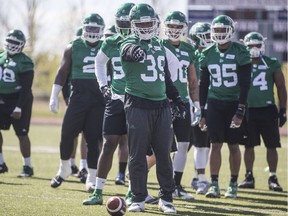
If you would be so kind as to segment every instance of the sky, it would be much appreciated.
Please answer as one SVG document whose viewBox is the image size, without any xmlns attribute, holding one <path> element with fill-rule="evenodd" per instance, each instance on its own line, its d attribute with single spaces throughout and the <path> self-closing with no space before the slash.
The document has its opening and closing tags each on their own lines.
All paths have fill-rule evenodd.
<svg viewBox="0 0 288 216">
<path fill-rule="evenodd" d="M 101 15 L 105 22 L 106 26 L 114 24 L 114 14 L 121 4 L 130 1 L 124 0 L 39 0 L 39 10 L 36 16 L 37 17 L 39 42 L 37 48 L 39 50 L 50 50 L 58 53 L 63 51 L 72 38 L 72 36 L 81 25 L 83 18 L 93 12 Z M 25 27 L 25 19 L 23 19 L 23 14 L 25 14 L 25 9 L 24 0 L 0 0 L 1 7 L 0 12 L 10 18 L 6 21 L 8 21 L 10 28 L 17 28 L 23 30 L 24 34 L 28 36 Z M 185 14 L 187 14 L 187 0 L 148 0 L 144 1 L 138 0 L 129 0 L 135 4 L 144 2 L 153 6 L 157 13 L 160 14 L 160 19 L 166 16 L 170 11 L 177 10 L 181 11 Z M 6 28 L 0 28 L 0 32 L 1 42 L 2 42 L 7 32 Z M 152 3 L 156 1 L 156 5 Z"/>
</svg>

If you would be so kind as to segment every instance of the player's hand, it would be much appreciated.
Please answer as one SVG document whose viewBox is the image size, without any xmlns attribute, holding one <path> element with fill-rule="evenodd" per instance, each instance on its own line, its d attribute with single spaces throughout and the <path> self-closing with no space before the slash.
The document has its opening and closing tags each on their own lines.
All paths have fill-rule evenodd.
<svg viewBox="0 0 288 216">
<path fill-rule="evenodd" d="M 102 88 L 101 86 L 101 91 L 105 100 L 106 103 L 110 102 L 111 100 L 112 95 L 111 90 L 108 86 L 103 86 Z"/>
<path fill-rule="evenodd" d="M 141 47 L 139 46 L 135 46 L 135 47 L 132 52 L 132 60 L 135 62 L 139 62 L 145 59 L 146 59 L 147 54 L 145 50 Z"/>
<path fill-rule="evenodd" d="M 185 119 L 187 110 L 186 109 L 185 103 L 183 102 L 180 96 L 179 95 L 175 101 L 176 109 L 178 110 L 180 119 Z"/>
<path fill-rule="evenodd" d="M 51 95 L 49 103 L 49 107 L 51 112 L 56 113 L 58 112 L 59 108 L 59 102 L 58 97 L 54 97 Z"/>
<path fill-rule="evenodd" d="M 242 122 L 242 118 L 238 118 L 240 117 L 235 114 L 232 119 L 230 126 L 230 128 L 239 128 L 241 126 Z"/>
<path fill-rule="evenodd" d="M 287 121 L 286 110 L 285 108 L 280 108 L 278 115 L 279 119 L 279 127 L 282 127 L 286 122 Z"/>
<path fill-rule="evenodd" d="M 206 132 L 207 130 L 206 119 L 207 118 L 203 117 L 200 119 L 199 126 L 201 131 Z"/>
<path fill-rule="evenodd" d="M 17 107 L 16 106 L 11 115 L 12 118 L 16 119 L 20 119 L 22 115 L 22 111 L 21 108 Z"/>
</svg>

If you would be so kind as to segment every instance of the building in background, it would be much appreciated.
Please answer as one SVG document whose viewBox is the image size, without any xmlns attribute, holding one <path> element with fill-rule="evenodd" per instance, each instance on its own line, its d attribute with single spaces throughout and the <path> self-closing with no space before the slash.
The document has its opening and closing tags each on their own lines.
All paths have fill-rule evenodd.
<svg viewBox="0 0 288 216">
<path fill-rule="evenodd" d="M 235 40 L 243 39 L 248 32 L 255 31 L 259 32 L 269 39 L 265 43 L 265 48 L 267 56 L 275 57 L 282 61 L 287 62 L 287 51 L 288 47 L 287 40 L 287 0 L 212 0 L 188 0 L 188 16 L 190 24 L 190 28 L 195 22 L 204 21 L 211 22 L 214 17 L 222 14 L 230 16 L 236 23 L 236 29 Z"/>
</svg>

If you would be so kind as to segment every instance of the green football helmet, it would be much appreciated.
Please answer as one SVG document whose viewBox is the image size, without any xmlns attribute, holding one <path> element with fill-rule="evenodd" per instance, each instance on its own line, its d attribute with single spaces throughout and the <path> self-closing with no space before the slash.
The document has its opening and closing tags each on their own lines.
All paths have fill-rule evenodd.
<svg viewBox="0 0 288 216">
<path fill-rule="evenodd" d="M 174 11 L 169 13 L 164 22 L 164 32 L 167 37 L 172 41 L 178 41 L 182 35 L 185 35 L 187 30 L 188 24 L 186 17 L 182 12 L 178 11 Z"/>
<path fill-rule="evenodd" d="M 213 19 L 211 26 L 211 39 L 216 43 L 221 45 L 226 43 L 230 41 L 233 37 L 235 30 L 235 24 L 234 22 L 229 16 L 225 15 L 220 15 Z"/>
<path fill-rule="evenodd" d="M 25 36 L 21 30 L 15 29 L 10 31 L 9 31 L 6 36 L 4 43 L 4 49 L 7 50 L 8 54 L 13 55 L 17 54 L 18 53 L 22 52 L 23 49 L 25 45 L 26 41 L 26 40 Z"/>
<path fill-rule="evenodd" d="M 118 9 L 115 15 L 116 23 L 116 30 L 118 34 L 120 34 L 125 37 L 131 34 L 131 25 L 129 17 L 129 15 L 131 8 L 136 4 L 132 3 L 123 3 Z"/>
<path fill-rule="evenodd" d="M 76 37 L 79 38 L 81 37 L 83 32 L 83 28 L 81 27 L 79 27 L 76 32 Z"/>
<path fill-rule="evenodd" d="M 116 30 L 116 29 L 115 25 L 110 25 L 112 26 L 107 27 L 104 32 L 104 34 L 105 38 L 109 37 L 117 33 Z"/>
<path fill-rule="evenodd" d="M 145 3 L 141 3 L 136 5 L 130 10 L 129 17 L 131 23 L 132 33 L 137 37 L 142 40 L 150 40 L 151 38 L 156 37 L 157 31 L 157 23 L 156 14 L 153 8 L 149 5 Z"/>
<path fill-rule="evenodd" d="M 211 26 L 209 23 L 203 22 L 196 22 L 191 28 L 189 32 L 189 37 L 192 41 L 195 46 L 198 47 L 202 47 L 204 48 L 209 46 L 213 44 L 211 38 Z"/>
<path fill-rule="evenodd" d="M 250 32 L 245 36 L 243 41 L 245 45 L 249 47 L 250 53 L 250 57 L 253 58 L 257 58 L 263 55 L 264 55 L 265 51 L 265 46 L 264 41 L 268 38 L 264 38 L 261 33 L 255 32 Z"/>
<path fill-rule="evenodd" d="M 103 18 L 98 14 L 97 13 L 93 13 L 84 19 L 83 24 L 83 33 L 82 37 L 87 41 L 91 43 L 94 43 L 101 39 L 102 36 L 104 31 L 105 25 Z"/>
</svg>

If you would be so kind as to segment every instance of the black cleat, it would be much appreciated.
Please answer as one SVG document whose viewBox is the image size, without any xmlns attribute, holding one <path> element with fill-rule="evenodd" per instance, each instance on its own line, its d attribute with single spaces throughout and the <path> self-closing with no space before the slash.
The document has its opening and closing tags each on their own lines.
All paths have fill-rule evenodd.
<svg viewBox="0 0 288 216">
<path fill-rule="evenodd" d="M 125 175 L 122 173 L 118 173 L 117 178 L 116 176 L 115 184 L 118 185 L 125 185 Z"/>
<path fill-rule="evenodd" d="M 246 177 L 244 181 L 238 185 L 238 188 L 250 189 L 254 189 L 255 187 L 255 182 L 254 177 Z"/>
<path fill-rule="evenodd" d="M 19 177 L 30 177 L 34 175 L 34 172 L 32 167 L 24 165 L 23 168 L 22 172 L 17 176 Z"/>
<path fill-rule="evenodd" d="M 62 177 L 58 176 L 54 177 L 51 181 L 51 187 L 55 188 L 59 187 L 64 180 Z"/>
<path fill-rule="evenodd" d="M 72 176 L 76 176 L 77 178 L 79 170 L 77 166 L 76 165 L 72 165 L 71 167 L 72 173 L 71 174 Z"/>
<path fill-rule="evenodd" d="M 3 173 L 8 172 L 8 168 L 5 163 L 4 163 L 0 165 L 0 174 Z"/>
<path fill-rule="evenodd" d="M 80 177 L 80 182 L 85 184 L 86 182 L 88 172 L 87 172 L 86 168 L 83 168 L 83 169 L 79 171 L 78 176 L 79 179 Z"/>
<path fill-rule="evenodd" d="M 273 175 L 275 176 L 270 176 L 268 181 L 269 189 L 270 190 L 281 192 L 283 191 L 283 188 L 279 185 L 278 181 L 277 176 Z"/>
</svg>

